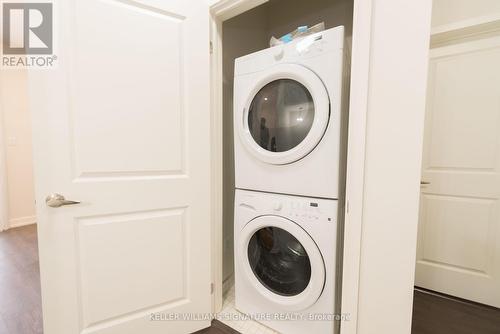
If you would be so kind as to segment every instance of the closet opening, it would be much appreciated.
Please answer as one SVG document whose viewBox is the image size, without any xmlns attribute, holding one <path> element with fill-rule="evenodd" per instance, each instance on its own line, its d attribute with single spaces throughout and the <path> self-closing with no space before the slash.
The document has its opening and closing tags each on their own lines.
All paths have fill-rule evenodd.
<svg viewBox="0 0 500 334">
<path fill-rule="evenodd" d="M 254 284 L 266 287 L 276 295 L 276 303 L 282 297 L 298 296 L 312 286 L 317 283 L 310 283 L 318 274 L 315 261 L 323 261 L 325 256 L 334 258 L 336 267 L 322 275 L 335 275 L 335 294 L 336 312 L 341 316 L 340 301 L 342 234 L 345 182 L 347 111 L 342 119 L 342 139 L 339 145 L 341 159 L 339 169 L 331 172 L 339 174 L 338 195 L 323 194 L 303 196 L 296 192 L 265 190 L 261 192 L 267 196 L 264 202 L 276 201 L 274 195 L 282 195 L 294 204 L 306 206 L 311 218 L 316 219 L 315 213 L 329 207 L 328 198 L 336 198 L 335 216 L 318 218 L 335 222 L 336 229 L 330 231 L 335 239 L 335 248 L 330 254 L 316 253 L 318 240 L 309 239 L 309 232 L 289 233 L 298 226 L 287 218 L 276 215 L 278 221 L 262 223 L 273 227 L 256 228 L 247 241 L 252 247 L 245 248 L 241 244 L 242 237 L 235 222 L 235 190 L 235 134 L 237 129 L 234 117 L 235 87 L 235 60 L 270 48 L 271 39 L 277 39 L 297 30 L 320 26 L 325 33 L 336 27 L 343 27 L 344 66 L 348 68 L 350 61 L 350 51 L 352 35 L 354 0 L 314 0 L 306 2 L 298 0 L 271 0 L 263 4 L 222 22 L 222 125 L 223 189 L 222 193 L 223 223 L 222 248 L 223 254 L 223 303 L 220 318 L 223 323 L 243 333 L 250 327 L 257 327 L 262 332 L 271 333 L 276 328 L 263 326 L 259 323 L 245 318 L 235 305 L 235 261 L 247 261 L 254 264 L 251 268 L 256 278 Z M 322 111 L 318 94 L 308 92 L 314 84 L 298 80 L 279 79 L 263 85 L 254 95 L 259 96 L 259 102 L 252 102 L 247 117 L 255 118 L 250 136 L 261 149 L 272 153 L 289 152 L 305 138 L 311 137 L 311 131 L 315 131 L 314 117 L 319 117 Z M 278 120 L 266 116 L 265 103 L 274 103 L 274 109 L 279 109 L 280 104 L 293 107 L 298 110 L 296 115 L 289 107 L 282 108 L 283 117 Z M 343 79 L 343 93 L 348 92 L 348 72 L 342 71 Z M 273 275 L 270 271 L 279 267 L 288 267 L 282 275 Z M 314 152 L 324 133 L 322 128 L 317 143 L 312 143 L 308 152 Z M 300 37 L 291 42 L 274 48 L 276 50 L 308 38 Z M 287 164 L 302 160 L 293 157 L 279 162 Z M 303 304 L 289 309 L 292 313 L 303 308 Z M 307 178 L 290 182 L 307 183 Z M 337 332 L 340 322 L 338 318 L 334 323 Z M 288 201 L 283 203 L 281 210 L 286 210 Z M 326 109 L 327 118 L 331 112 L 329 105 Z M 342 99 L 348 104 L 348 93 Z M 281 204 L 275 203 L 272 210 L 277 209 Z M 312 296 L 312 305 L 319 297 Z M 261 129 L 268 127 L 268 135 Z M 317 71 L 306 66 L 313 74 Z M 252 188 L 246 195 L 252 196 Z M 279 102 L 280 98 L 289 102 Z M 244 228 L 254 228 L 248 224 Z M 316 284 L 323 286 L 321 280 Z"/>
</svg>

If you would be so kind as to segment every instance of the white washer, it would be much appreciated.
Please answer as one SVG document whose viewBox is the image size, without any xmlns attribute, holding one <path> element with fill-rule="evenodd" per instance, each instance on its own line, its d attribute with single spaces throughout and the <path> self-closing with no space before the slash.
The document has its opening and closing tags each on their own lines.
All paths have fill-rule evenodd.
<svg viewBox="0 0 500 334">
<path fill-rule="evenodd" d="M 339 198 L 343 181 L 343 151 L 346 128 L 345 123 L 347 118 L 346 105 L 347 78 L 348 66 L 344 66 L 344 28 L 341 26 L 318 33 L 288 44 L 274 47 L 236 59 L 235 64 L 234 97 L 235 188 L 335 199 Z"/>
<path fill-rule="evenodd" d="M 236 309 L 253 317 L 258 321 L 283 334 L 297 334 L 310 333 L 333 334 L 338 324 L 334 319 L 336 311 L 336 278 L 338 270 L 336 269 L 337 239 L 337 201 L 333 200 L 301 197 L 257 192 L 236 189 L 235 197 L 235 285 Z"/>
</svg>

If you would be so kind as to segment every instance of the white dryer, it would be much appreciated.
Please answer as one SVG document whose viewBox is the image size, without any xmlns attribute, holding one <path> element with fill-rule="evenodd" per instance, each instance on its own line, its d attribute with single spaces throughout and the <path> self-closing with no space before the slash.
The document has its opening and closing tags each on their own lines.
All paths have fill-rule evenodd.
<svg viewBox="0 0 500 334">
<path fill-rule="evenodd" d="M 235 64 L 234 97 L 235 188 L 335 199 L 339 197 L 343 181 L 343 151 L 346 130 L 347 110 L 347 67 L 344 63 L 344 28 L 341 26 L 318 33 L 288 44 L 274 47 L 236 59 Z"/>
<path fill-rule="evenodd" d="M 258 321 L 283 334 L 295 334 L 312 333 L 333 334 L 338 324 L 334 319 L 336 311 L 336 288 L 337 276 L 341 273 L 336 269 L 337 239 L 337 201 L 333 200 L 281 195 L 241 190 L 237 189 L 235 195 L 235 300 L 237 309 Z"/>
</svg>

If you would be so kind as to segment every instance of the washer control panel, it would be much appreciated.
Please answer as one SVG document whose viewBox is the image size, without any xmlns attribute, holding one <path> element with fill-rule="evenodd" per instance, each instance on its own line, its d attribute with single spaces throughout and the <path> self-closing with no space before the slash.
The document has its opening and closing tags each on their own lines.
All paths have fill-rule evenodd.
<svg viewBox="0 0 500 334">
<path fill-rule="evenodd" d="M 333 223 L 337 218 L 327 213 L 332 211 L 325 207 L 325 203 L 324 202 L 329 200 L 315 199 L 311 198 L 309 199 L 291 196 L 287 196 L 287 199 L 283 200 L 275 200 L 272 205 L 273 211 L 277 214 L 288 217 L 293 220 L 297 220 L 313 222 L 329 222 Z"/>
<path fill-rule="evenodd" d="M 262 215 L 274 215 L 283 217 L 294 221 L 300 224 L 301 222 L 315 224 L 332 224 L 337 222 L 338 205 L 339 201 L 334 199 L 326 199 L 277 194 L 247 190 L 236 189 L 235 198 L 235 210 L 239 211 L 241 215 L 249 215 L 243 221 L 247 221 Z"/>
</svg>

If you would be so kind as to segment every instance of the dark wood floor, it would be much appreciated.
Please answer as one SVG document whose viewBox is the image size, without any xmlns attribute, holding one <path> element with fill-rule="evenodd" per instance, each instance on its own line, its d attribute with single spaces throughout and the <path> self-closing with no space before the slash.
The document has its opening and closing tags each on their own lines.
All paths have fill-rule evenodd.
<svg viewBox="0 0 500 334">
<path fill-rule="evenodd" d="M 500 334 L 500 309 L 495 308 L 451 297 L 428 292 L 416 290 L 414 294 L 414 304 L 412 330 L 412 334 Z"/>
<path fill-rule="evenodd" d="M 239 332 L 216 320 L 212 321 L 212 326 L 206 329 L 199 331 L 193 334 L 239 334 Z"/>
<path fill-rule="evenodd" d="M 43 334 L 42 323 L 39 269 L 37 245 L 36 226 L 31 225 L 6 231 L 0 233 L 0 334 Z M 500 310 L 486 306 L 418 291 L 415 291 L 412 334 L 500 334 Z M 196 333 L 197 334 L 237 334 L 238 332 L 215 320 L 211 327 Z"/>
<path fill-rule="evenodd" d="M 36 224 L 13 229 L 0 233 L 0 334 L 34 334 L 43 333 L 41 305 L 40 283 Z"/>
</svg>

